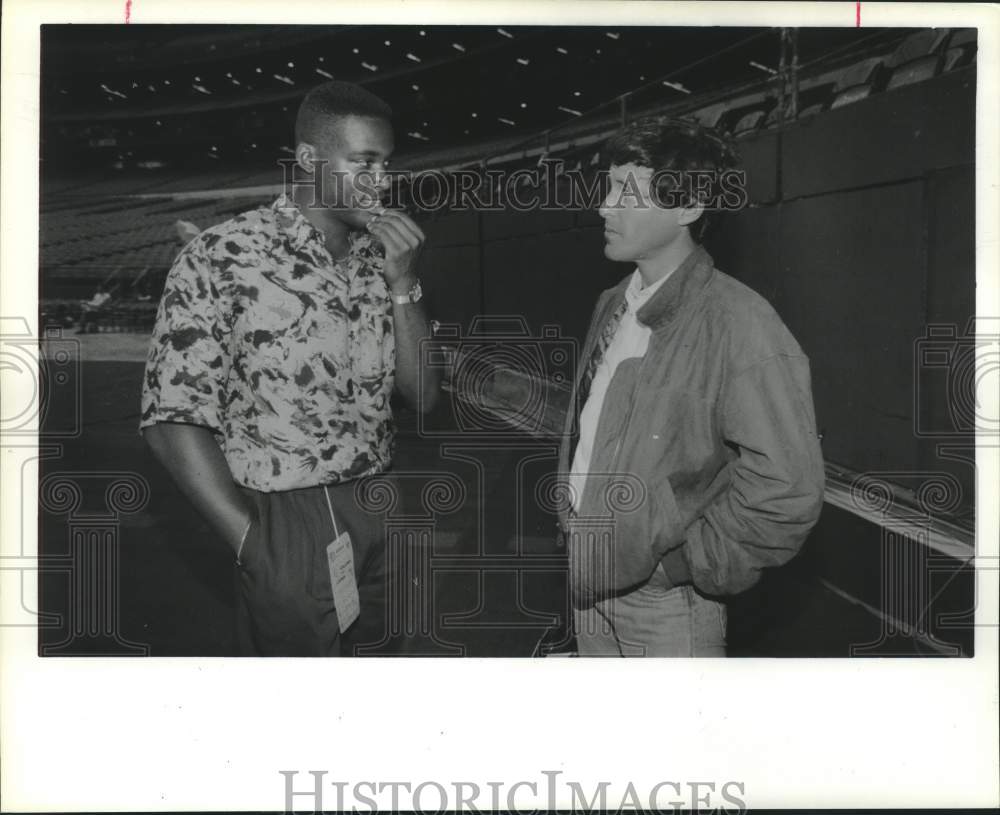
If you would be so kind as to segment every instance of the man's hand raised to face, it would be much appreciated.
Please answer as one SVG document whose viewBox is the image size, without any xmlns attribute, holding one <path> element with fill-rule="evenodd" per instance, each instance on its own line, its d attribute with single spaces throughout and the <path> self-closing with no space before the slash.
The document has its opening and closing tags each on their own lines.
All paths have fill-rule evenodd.
<svg viewBox="0 0 1000 815">
<path fill-rule="evenodd" d="M 366 227 L 385 247 L 385 260 L 383 271 L 388 286 L 393 294 L 404 294 L 409 292 L 416 280 L 415 271 L 416 262 L 425 240 L 425 235 L 417 224 L 404 212 L 392 210 L 385 210 L 371 218 Z"/>
</svg>

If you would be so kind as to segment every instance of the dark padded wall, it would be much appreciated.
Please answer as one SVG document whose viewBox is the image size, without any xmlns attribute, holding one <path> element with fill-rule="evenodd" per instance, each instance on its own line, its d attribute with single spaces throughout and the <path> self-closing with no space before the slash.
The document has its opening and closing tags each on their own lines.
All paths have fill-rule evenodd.
<svg viewBox="0 0 1000 815">
<path fill-rule="evenodd" d="M 934 341 L 922 339 L 920 344 L 971 349 L 969 320 L 975 309 L 975 222 L 974 169 L 970 164 L 936 171 L 929 176 L 927 186 L 928 224 L 927 326 L 938 332 L 954 332 L 955 341 Z M 962 503 L 971 503 L 973 499 L 972 464 L 974 460 L 974 446 L 968 434 L 940 435 L 949 430 L 961 430 L 966 416 L 954 416 L 956 404 L 969 405 L 970 393 L 961 388 L 957 393 L 954 386 L 965 378 L 951 377 L 953 387 L 948 387 L 948 373 L 924 367 L 916 375 L 914 409 L 920 412 L 919 425 L 922 430 L 934 431 L 918 438 L 919 461 L 923 470 L 943 470 L 958 478 L 963 490 Z M 998 327 L 994 321 L 992 328 L 981 329 L 984 333 L 996 335 Z M 963 369 L 957 360 L 951 367 L 956 374 Z"/>
<path fill-rule="evenodd" d="M 598 295 L 631 271 L 629 265 L 612 263 L 603 257 L 602 222 L 593 212 L 464 212 L 444 215 L 421 223 L 428 238 L 420 270 L 433 318 L 445 323 L 458 323 L 466 332 L 473 316 L 482 313 L 494 316 L 518 316 L 525 320 L 533 336 L 539 336 L 543 326 L 557 325 L 563 336 L 582 342 Z"/>
<path fill-rule="evenodd" d="M 482 297 L 480 267 L 480 247 L 477 215 L 471 212 L 452 215 L 423 222 L 422 227 L 427 237 L 426 247 L 420 259 L 419 275 L 426 294 L 428 309 L 436 319 L 466 327 L 477 314 L 482 312 Z"/>
<path fill-rule="evenodd" d="M 785 200 L 832 190 L 855 188 L 926 175 L 930 170 L 973 163 L 975 129 L 975 68 L 971 67 L 916 84 L 885 92 L 805 121 L 787 131 L 782 144 L 782 196 Z"/>
<path fill-rule="evenodd" d="M 926 263 L 922 224 L 922 184 L 913 182 L 885 187 L 837 193 L 785 203 L 779 210 L 779 239 L 770 249 L 772 260 L 781 272 L 774 304 L 812 361 L 814 395 L 820 427 L 825 430 L 824 451 L 826 457 L 857 470 L 913 469 L 916 464 L 911 430 L 912 341 L 923 329 L 923 273 Z"/>
</svg>

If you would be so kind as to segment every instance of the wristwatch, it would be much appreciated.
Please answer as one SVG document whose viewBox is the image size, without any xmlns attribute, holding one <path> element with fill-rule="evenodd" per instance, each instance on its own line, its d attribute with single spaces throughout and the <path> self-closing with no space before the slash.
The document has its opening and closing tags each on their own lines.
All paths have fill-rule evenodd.
<svg viewBox="0 0 1000 815">
<path fill-rule="evenodd" d="M 400 305 L 404 305 L 418 302 L 422 297 L 422 288 L 418 279 L 407 294 L 398 295 L 392 293 L 391 298 L 394 303 Z"/>
</svg>

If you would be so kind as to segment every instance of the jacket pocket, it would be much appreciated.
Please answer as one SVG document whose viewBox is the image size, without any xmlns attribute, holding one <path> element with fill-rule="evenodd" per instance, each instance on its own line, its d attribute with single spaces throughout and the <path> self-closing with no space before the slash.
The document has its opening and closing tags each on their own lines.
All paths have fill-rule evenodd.
<svg viewBox="0 0 1000 815">
<path fill-rule="evenodd" d="M 687 525 L 679 507 L 676 495 L 667 477 L 663 477 L 656 482 L 650 493 L 650 533 L 649 537 L 655 559 L 659 560 L 669 551 L 676 548 L 684 542 L 684 533 Z"/>
</svg>

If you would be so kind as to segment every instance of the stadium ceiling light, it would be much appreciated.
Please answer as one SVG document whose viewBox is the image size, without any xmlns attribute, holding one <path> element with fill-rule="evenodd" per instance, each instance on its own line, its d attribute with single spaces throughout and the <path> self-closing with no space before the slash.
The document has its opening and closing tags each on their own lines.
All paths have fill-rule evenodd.
<svg viewBox="0 0 1000 815">
<path fill-rule="evenodd" d="M 239 81 L 234 78 L 230 81 L 235 85 L 240 86 L 241 84 Z"/>
<path fill-rule="evenodd" d="M 199 76 L 195 76 L 194 78 L 194 82 L 201 82 L 201 78 Z"/>
<path fill-rule="evenodd" d="M 295 67 L 293 62 L 288 62 L 287 65 L 288 68 L 293 68 Z"/>
<path fill-rule="evenodd" d="M 389 40 L 385 40 L 383 44 L 387 47 L 391 46 L 391 41 Z"/>
<path fill-rule="evenodd" d="M 419 33 L 420 36 L 426 36 L 426 32 L 424 30 L 420 30 Z"/>
<path fill-rule="evenodd" d="M 156 90 L 155 86 L 151 85 L 147 85 L 148 90 L 152 92 L 156 92 Z M 62 93 L 66 93 L 66 91 L 61 91 Z"/>
<path fill-rule="evenodd" d="M 169 79 L 165 79 L 163 82 L 163 83 L 165 86 L 169 86 L 171 83 Z"/>
<path fill-rule="evenodd" d="M 563 106 L 558 106 L 558 110 L 577 116 L 581 116 L 582 114 L 580 111 L 570 108 Z"/>
<path fill-rule="evenodd" d="M 680 83 L 672 82 L 664 80 L 662 81 L 662 85 L 673 89 L 686 94 L 690 94 L 693 92 L 688 89 Z"/>
<path fill-rule="evenodd" d="M 577 90 L 578 91 L 574 91 L 573 95 L 576 97 L 580 97 L 581 96 L 581 92 Z"/>
<path fill-rule="evenodd" d="M 502 28 L 497 28 L 497 32 L 503 36 L 508 38 L 513 39 L 513 35 L 509 32 Z"/>
<path fill-rule="evenodd" d="M 452 47 L 457 50 L 464 53 L 467 49 L 462 45 L 458 43 L 452 43 Z"/>
<path fill-rule="evenodd" d="M 370 71 L 374 72 L 378 71 L 378 66 L 365 62 L 361 62 L 361 66 Z"/>
<path fill-rule="evenodd" d="M 274 78 L 278 79 L 278 80 L 290 85 L 295 85 L 294 81 L 290 78 L 286 76 L 275 74 L 273 74 Z"/>
<path fill-rule="evenodd" d="M 618 40 L 620 37 L 620 33 L 616 32 L 605 32 L 605 35 L 609 38 L 613 40 Z"/>
<path fill-rule="evenodd" d="M 356 47 L 352 49 L 352 51 L 354 54 L 358 54 L 360 53 L 359 48 Z"/>
<path fill-rule="evenodd" d="M 196 90 L 202 93 L 207 95 L 211 95 L 211 93 L 208 89 L 203 86 L 199 84 L 193 84 L 192 87 Z"/>
<path fill-rule="evenodd" d="M 420 89 L 419 85 L 415 84 L 411 85 L 411 86 L 414 91 L 419 91 Z"/>
<path fill-rule="evenodd" d="M 233 76 L 231 72 L 227 72 L 226 75 L 227 78 L 233 78 Z"/>
<path fill-rule="evenodd" d="M 530 62 L 531 61 L 525 58 L 517 58 L 516 62 L 524 66 L 528 66 Z"/>
<path fill-rule="evenodd" d="M 516 122 L 512 120 L 502 117 L 498 117 L 498 121 L 499 121 L 508 125 L 513 126 L 517 123 Z"/>
<path fill-rule="evenodd" d="M 767 73 L 771 75 L 776 75 L 778 72 L 774 69 L 755 61 L 750 61 L 748 64 L 752 67 L 761 71 Z"/>
<path fill-rule="evenodd" d="M 262 73 L 262 69 L 259 67 L 258 66 L 255 70 L 256 73 L 260 74 Z"/>
<path fill-rule="evenodd" d="M 334 79 L 333 75 L 326 71 L 317 67 L 315 70 L 316 73 L 325 77 L 329 79 Z"/>
<path fill-rule="evenodd" d="M 409 59 L 412 61 L 419 63 L 421 62 L 421 59 L 412 53 L 408 52 L 405 57 Z"/>
<path fill-rule="evenodd" d="M 318 59 L 319 62 L 324 62 L 325 60 L 326 59 L 322 56 L 319 56 Z"/>
<path fill-rule="evenodd" d="M 471 115 L 472 118 L 476 118 L 478 117 L 478 113 L 476 112 L 472 112 Z"/>
<path fill-rule="evenodd" d="M 557 47 L 556 50 L 559 53 L 564 55 L 568 54 L 568 50 L 562 47 Z"/>
<path fill-rule="evenodd" d="M 527 103 L 525 102 L 521 102 L 519 106 L 523 109 L 527 107 Z"/>
</svg>

